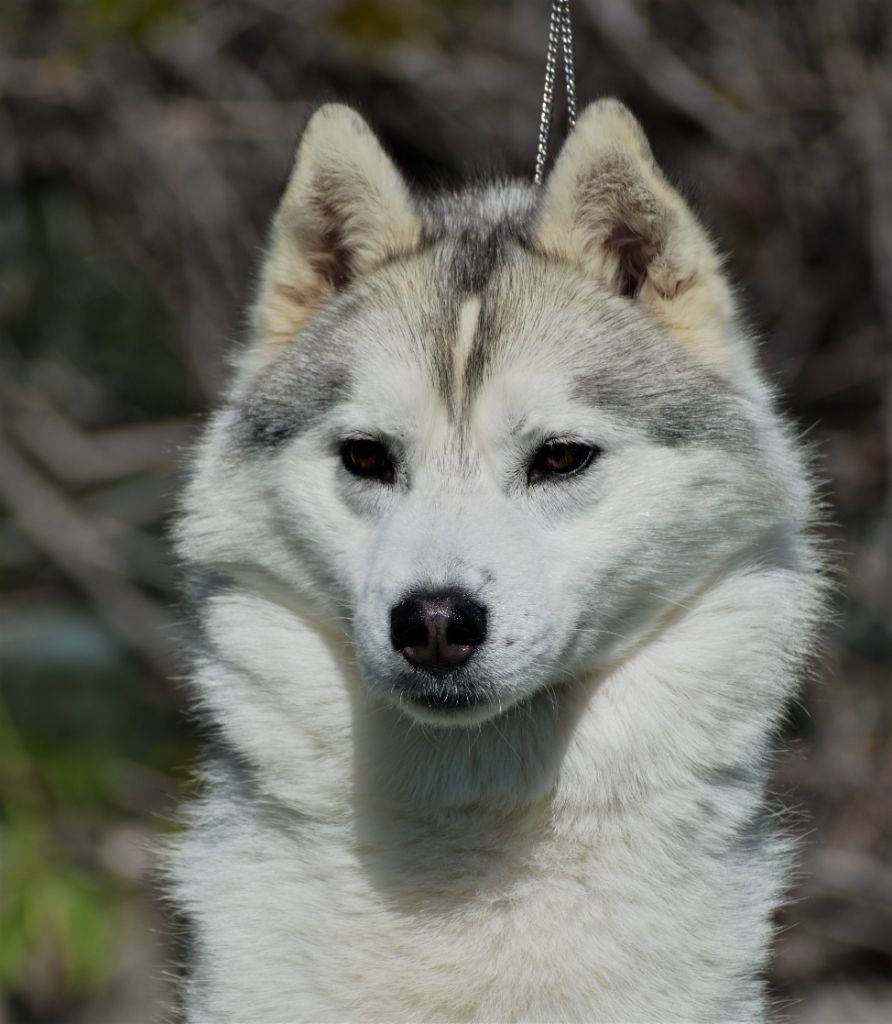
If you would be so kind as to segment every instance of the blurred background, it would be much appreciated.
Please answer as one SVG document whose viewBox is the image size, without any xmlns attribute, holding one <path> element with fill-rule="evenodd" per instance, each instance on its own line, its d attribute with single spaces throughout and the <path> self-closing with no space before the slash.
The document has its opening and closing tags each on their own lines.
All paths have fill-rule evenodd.
<svg viewBox="0 0 892 1024">
<path fill-rule="evenodd" d="M 165 537 L 187 446 L 226 382 L 226 352 L 237 339 L 264 235 L 304 120 L 319 100 L 341 98 L 361 108 L 410 177 L 429 186 L 485 171 L 532 175 L 547 32 L 548 0 L 3 0 L 0 10 L 0 1023 L 143 1024 L 164 1014 L 175 931 L 153 885 L 150 844 L 169 831 L 197 749 L 175 653 L 185 626 L 177 610 L 177 573 Z M 573 7 L 580 101 L 617 94 L 639 115 L 662 162 L 724 244 L 746 313 L 763 341 L 762 359 L 790 414 L 813 444 L 828 503 L 827 537 L 840 579 L 825 659 L 792 714 L 774 782 L 805 838 L 794 900 L 783 913 L 771 985 L 794 1021 L 854 1023 L 892 1020 L 892 711 L 890 615 L 889 379 L 892 320 L 892 5 L 885 0 L 576 0 Z"/>
</svg>

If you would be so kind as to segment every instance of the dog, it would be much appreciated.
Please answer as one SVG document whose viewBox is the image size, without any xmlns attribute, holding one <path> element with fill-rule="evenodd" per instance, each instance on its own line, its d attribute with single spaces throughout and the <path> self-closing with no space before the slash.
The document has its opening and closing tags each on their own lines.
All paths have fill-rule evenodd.
<svg viewBox="0 0 892 1024">
<path fill-rule="evenodd" d="M 816 505 L 803 450 L 775 406 L 718 254 L 703 227 L 657 166 L 639 123 L 617 100 L 599 100 L 583 111 L 542 187 L 504 181 L 426 197 L 413 193 L 362 117 L 343 105 L 323 105 L 308 121 L 270 235 L 244 349 L 237 354 L 233 385 L 198 446 L 175 534 L 202 627 L 192 677 L 196 706 L 211 727 L 201 795 L 184 810 L 184 828 L 167 855 L 171 892 L 194 932 L 183 1010 L 189 1022 L 407 1021 L 756 1022 L 770 1013 L 763 978 L 792 848 L 764 792 L 778 729 L 812 649 L 822 606 L 821 560 L 812 537 Z"/>
</svg>

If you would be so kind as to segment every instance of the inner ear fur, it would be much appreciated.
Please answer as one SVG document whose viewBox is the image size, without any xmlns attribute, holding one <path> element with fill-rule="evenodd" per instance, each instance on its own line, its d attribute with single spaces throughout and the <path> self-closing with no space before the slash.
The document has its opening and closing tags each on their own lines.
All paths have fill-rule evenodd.
<svg viewBox="0 0 892 1024">
<path fill-rule="evenodd" d="M 318 109 L 309 120 L 298 146 L 293 169 L 272 224 L 252 319 L 253 341 L 246 360 L 252 368 L 270 362 L 295 338 L 303 324 L 326 299 L 355 279 L 396 256 L 416 249 L 420 238 L 420 223 L 407 185 L 364 120 L 351 108 L 331 103 Z"/>
<path fill-rule="evenodd" d="M 642 128 L 623 104 L 606 98 L 587 106 L 566 142 L 546 183 L 533 235 L 534 243 L 544 253 L 576 264 L 616 294 L 644 305 L 675 337 L 716 368 L 730 371 L 745 362 L 734 328 L 733 298 L 722 273 L 721 261 L 707 235 L 680 195 L 671 187 L 655 161 Z"/>
</svg>

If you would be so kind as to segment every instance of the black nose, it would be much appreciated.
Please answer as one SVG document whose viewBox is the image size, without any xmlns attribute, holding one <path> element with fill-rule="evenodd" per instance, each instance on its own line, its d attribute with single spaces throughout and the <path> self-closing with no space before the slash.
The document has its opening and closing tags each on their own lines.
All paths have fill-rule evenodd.
<svg viewBox="0 0 892 1024">
<path fill-rule="evenodd" d="M 393 646 L 411 664 L 440 674 L 465 664 L 486 637 L 487 610 L 459 591 L 450 590 L 437 592 L 413 594 L 391 609 L 390 632 Z"/>
</svg>

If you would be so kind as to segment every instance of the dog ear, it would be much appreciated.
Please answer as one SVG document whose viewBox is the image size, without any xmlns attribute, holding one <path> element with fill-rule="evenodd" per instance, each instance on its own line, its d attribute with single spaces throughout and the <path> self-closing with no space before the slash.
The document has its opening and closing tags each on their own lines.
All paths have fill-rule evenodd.
<svg viewBox="0 0 892 1024">
<path fill-rule="evenodd" d="M 347 106 L 331 104 L 318 108 L 308 123 L 298 146 L 293 171 L 273 221 L 268 251 L 262 270 L 258 297 L 254 309 L 254 356 L 261 364 L 269 361 L 293 339 L 302 324 L 326 298 L 395 255 L 417 248 L 421 226 L 406 184 L 365 121 Z"/>
<path fill-rule="evenodd" d="M 548 255 L 573 262 L 618 294 L 646 306 L 669 332 L 719 369 L 730 370 L 739 365 L 732 298 L 721 271 L 721 261 L 700 224 L 656 164 L 643 130 L 627 108 L 616 100 L 604 99 L 587 106 L 566 142 L 547 181 L 533 235 L 534 245 Z"/>
</svg>

